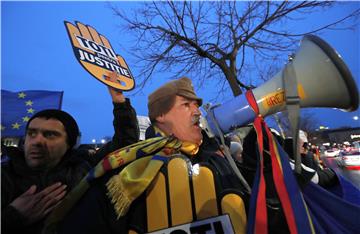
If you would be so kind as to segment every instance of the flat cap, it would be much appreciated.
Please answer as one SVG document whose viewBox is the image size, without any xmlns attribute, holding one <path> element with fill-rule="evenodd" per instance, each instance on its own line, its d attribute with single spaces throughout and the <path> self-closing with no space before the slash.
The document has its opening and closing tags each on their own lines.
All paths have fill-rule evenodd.
<svg viewBox="0 0 360 234">
<path fill-rule="evenodd" d="M 168 108 L 162 104 L 167 103 L 166 99 L 167 100 L 172 100 L 176 95 L 184 97 L 192 100 L 196 100 L 201 107 L 202 103 L 202 99 L 196 96 L 193 87 L 192 83 L 190 79 L 186 77 L 182 77 L 182 78 L 168 82 L 159 88 L 149 95 L 148 100 L 148 107 L 149 115 L 150 119 L 158 116 L 157 112 L 158 113 L 162 113 L 161 109 L 162 110 L 166 111 Z"/>
</svg>

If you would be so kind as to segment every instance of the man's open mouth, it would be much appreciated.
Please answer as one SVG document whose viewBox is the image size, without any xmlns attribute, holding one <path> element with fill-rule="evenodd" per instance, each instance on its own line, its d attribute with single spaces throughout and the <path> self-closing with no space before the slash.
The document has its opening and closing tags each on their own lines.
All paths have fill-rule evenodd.
<svg viewBox="0 0 360 234">
<path fill-rule="evenodd" d="M 196 126 L 200 126 L 200 116 L 193 116 L 192 120 L 192 124 Z"/>
</svg>

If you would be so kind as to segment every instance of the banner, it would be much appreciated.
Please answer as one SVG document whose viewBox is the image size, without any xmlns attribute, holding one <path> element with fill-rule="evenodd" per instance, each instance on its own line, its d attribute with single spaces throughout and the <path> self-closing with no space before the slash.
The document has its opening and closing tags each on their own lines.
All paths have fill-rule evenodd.
<svg viewBox="0 0 360 234">
<path fill-rule="evenodd" d="M 133 89 L 135 85 L 134 79 L 128 66 L 122 56 L 115 54 L 115 53 L 108 39 L 104 36 L 100 34 L 92 27 L 78 22 L 74 26 L 71 22 L 64 21 L 75 56 L 84 69 L 97 79 L 103 83 L 116 89 L 127 91 Z M 115 72 L 117 76 L 115 80 L 110 80 L 110 75 Z"/>
<path fill-rule="evenodd" d="M 1 137 L 17 137 L 24 136 L 25 132 L 25 127 L 28 121 L 33 114 L 41 110 L 48 109 L 61 109 L 63 93 L 62 91 L 29 90 L 21 91 L 17 92 L 13 92 L 5 90 L 1 90 Z"/>
</svg>

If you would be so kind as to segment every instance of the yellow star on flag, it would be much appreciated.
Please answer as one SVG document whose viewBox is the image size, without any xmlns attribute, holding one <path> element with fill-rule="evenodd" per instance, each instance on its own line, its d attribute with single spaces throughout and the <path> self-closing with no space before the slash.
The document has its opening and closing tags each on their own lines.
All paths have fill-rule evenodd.
<svg viewBox="0 0 360 234">
<path fill-rule="evenodd" d="M 33 108 L 29 108 L 28 110 L 27 108 L 27 113 L 32 113 L 30 114 L 34 113 L 35 110 Z"/>
<path fill-rule="evenodd" d="M 28 122 L 30 118 L 27 116 L 23 117 L 22 116 L 23 122 Z"/>
<path fill-rule="evenodd" d="M 16 122 L 17 123 L 12 124 L 12 128 L 15 129 L 19 129 L 21 125 Z"/>
<path fill-rule="evenodd" d="M 25 98 L 26 94 L 23 92 L 21 92 L 18 94 L 18 98 Z"/>
<path fill-rule="evenodd" d="M 1 125 L 1 131 L 5 130 L 5 126 Z"/>
<path fill-rule="evenodd" d="M 25 102 L 26 106 L 32 106 L 33 104 L 34 103 L 30 100 L 29 100 Z"/>
</svg>

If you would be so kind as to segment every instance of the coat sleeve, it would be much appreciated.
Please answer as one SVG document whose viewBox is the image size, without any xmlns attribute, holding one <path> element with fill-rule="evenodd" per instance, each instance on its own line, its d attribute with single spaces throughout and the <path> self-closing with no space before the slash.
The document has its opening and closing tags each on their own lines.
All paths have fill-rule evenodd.
<svg viewBox="0 0 360 234">
<path fill-rule="evenodd" d="M 24 231 L 25 225 L 24 226 L 25 221 L 25 217 L 20 214 L 15 208 L 9 205 L 12 201 L 14 196 L 15 196 L 14 191 L 15 190 L 13 180 L 12 182 L 11 175 L 7 171 L 7 166 L 2 165 L 1 169 L 1 233 L 19 233 Z"/>
<path fill-rule="evenodd" d="M 18 233 L 25 232 L 26 228 L 23 224 L 26 222 L 25 217 L 20 214 L 15 208 L 9 205 L 6 208 L 1 211 L 1 233 L 5 234 Z"/>
<path fill-rule="evenodd" d="M 114 150 L 127 146 L 134 143 L 138 142 L 139 138 L 139 128 L 135 109 L 132 107 L 129 99 L 126 99 L 125 103 L 113 103 L 114 107 L 113 112 L 114 118 L 113 122 L 114 128 L 115 133 L 112 140 L 113 144 Z"/>
<path fill-rule="evenodd" d="M 135 109 L 131 105 L 130 101 L 127 97 L 125 103 L 113 103 L 114 108 L 113 109 L 114 120 L 113 121 L 114 130 L 114 134 L 111 142 L 109 142 L 104 146 L 96 153 L 93 167 L 105 156 L 110 153 L 116 150 L 132 144 L 138 142 L 140 133 Z"/>
</svg>

